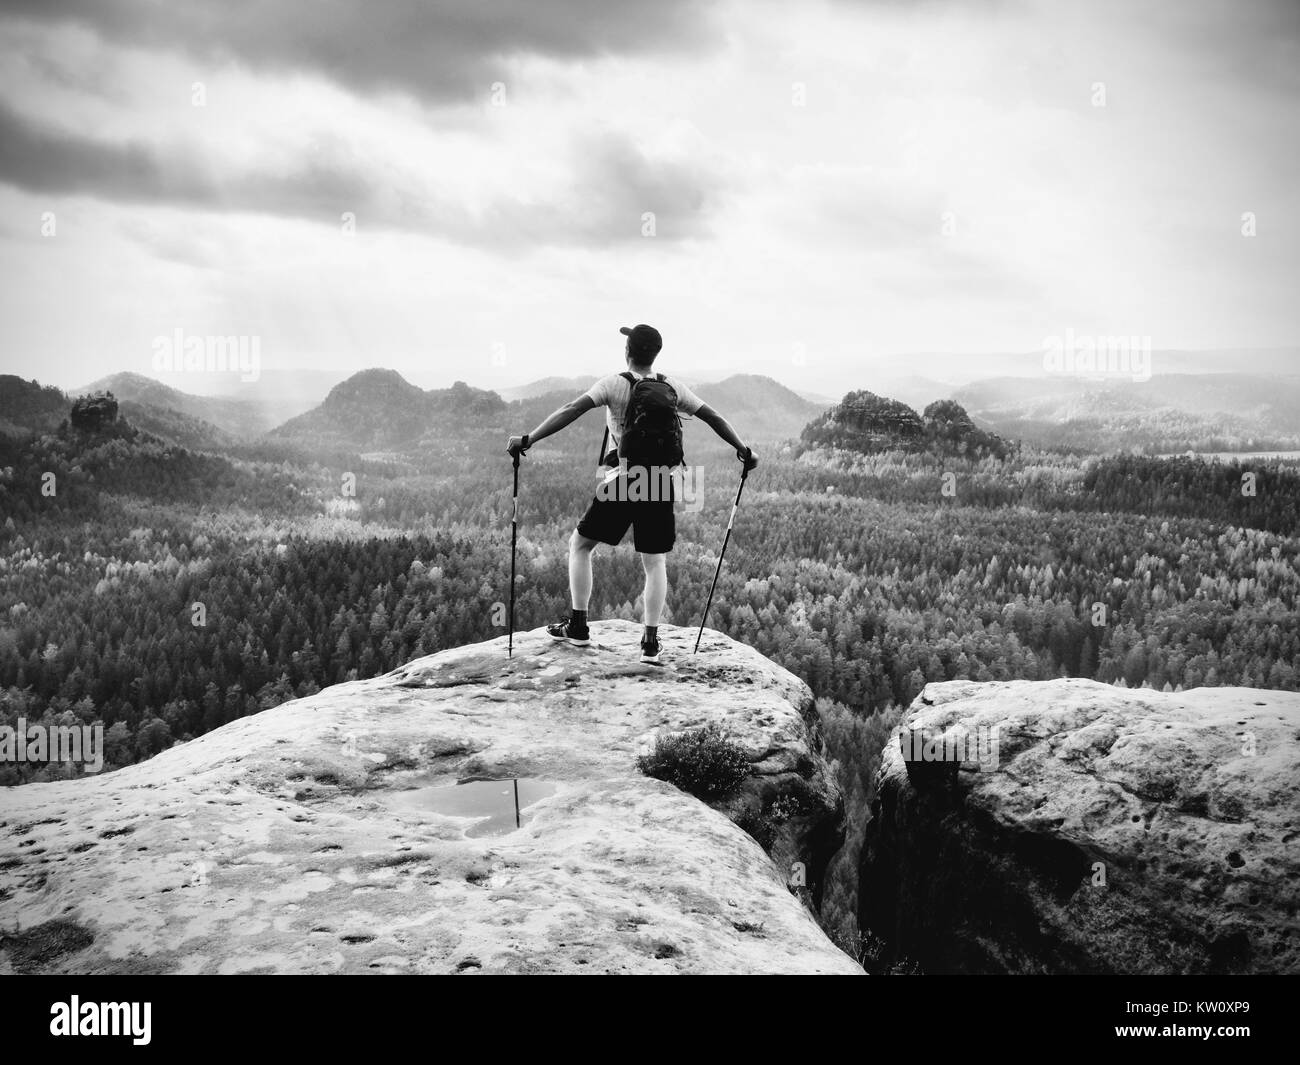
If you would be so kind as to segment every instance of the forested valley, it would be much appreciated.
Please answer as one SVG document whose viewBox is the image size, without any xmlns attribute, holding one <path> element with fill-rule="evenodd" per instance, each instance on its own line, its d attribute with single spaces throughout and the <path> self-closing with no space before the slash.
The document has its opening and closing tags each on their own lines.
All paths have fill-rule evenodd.
<svg viewBox="0 0 1300 1065">
<path fill-rule="evenodd" d="M 749 482 L 708 622 L 805 678 L 818 700 L 824 734 L 856 827 L 864 824 L 880 747 L 902 710 L 927 681 L 1075 676 L 1167 690 L 1224 684 L 1296 690 L 1300 475 L 1293 464 L 1070 455 L 985 447 L 967 455 L 929 439 L 863 453 L 821 430 L 814 437 L 771 450 Z M 117 422 L 90 430 L 71 427 L 0 445 L 0 724 L 103 724 L 108 768 L 130 764 L 229 722 L 348 679 L 377 676 L 422 654 L 503 635 L 510 562 L 510 461 L 498 447 L 417 473 L 390 461 L 277 452 L 273 459 L 197 453 Z M 593 489 L 585 438 L 530 453 L 522 468 L 516 626 L 529 629 L 552 620 L 567 608 L 566 538 Z M 701 465 L 702 497 L 679 513 L 679 545 L 670 558 L 669 624 L 698 624 L 740 469 L 732 454 L 700 441 L 688 457 Z M 597 553 L 592 618 L 639 618 L 640 566 L 630 546 Z M 834 870 L 823 917 L 834 930 L 851 925 L 857 841 L 851 837 Z M 68 764 L 0 766 L 0 786 L 59 778 L 79 771 Z"/>
</svg>

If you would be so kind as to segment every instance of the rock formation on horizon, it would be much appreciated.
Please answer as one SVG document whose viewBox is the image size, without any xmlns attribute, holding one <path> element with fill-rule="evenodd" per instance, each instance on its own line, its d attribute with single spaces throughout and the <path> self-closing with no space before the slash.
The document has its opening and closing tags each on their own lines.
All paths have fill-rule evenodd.
<svg viewBox="0 0 1300 1065">
<path fill-rule="evenodd" d="M 1005 458 L 1012 449 L 1008 441 L 977 428 L 961 405 L 950 399 L 931 403 L 921 416 L 905 403 L 864 390 L 847 393 L 842 401 L 807 424 L 800 435 L 801 447 L 812 450 L 839 450 L 859 454 L 869 454 L 893 451 L 928 452 L 937 456 L 962 456 L 974 459 L 988 457 Z"/>
</svg>

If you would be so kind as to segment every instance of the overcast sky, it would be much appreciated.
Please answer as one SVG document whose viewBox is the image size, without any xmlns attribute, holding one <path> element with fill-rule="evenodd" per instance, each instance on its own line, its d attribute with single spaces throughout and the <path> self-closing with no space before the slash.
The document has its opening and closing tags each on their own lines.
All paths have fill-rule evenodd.
<svg viewBox="0 0 1300 1065">
<path fill-rule="evenodd" d="M 618 368 L 622 323 L 651 322 L 665 335 L 664 367 L 700 381 L 742 371 L 769 373 L 796 387 L 833 392 L 882 366 L 924 374 L 934 366 L 899 353 L 1033 351 L 1060 333 L 1149 335 L 1155 348 L 1275 347 L 1297 343 L 1300 2 L 1239 0 L 984 2 L 670 3 L 549 0 L 354 3 L 202 0 L 8 0 L 0 17 L 0 369 L 69 387 L 126 368 L 148 373 L 158 334 L 258 336 L 263 368 L 390 366 L 426 387 L 463 379 L 483 386 Z M 1253 212 L 1256 236 L 1242 236 L 1244 213 Z"/>
</svg>

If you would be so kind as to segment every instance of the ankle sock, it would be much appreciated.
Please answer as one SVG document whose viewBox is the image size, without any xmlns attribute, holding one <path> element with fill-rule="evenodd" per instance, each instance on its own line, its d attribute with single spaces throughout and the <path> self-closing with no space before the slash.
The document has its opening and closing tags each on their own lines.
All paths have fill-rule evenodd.
<svg viewBox="0 0 1300 1065">
<path fill-rule="evenodd" d="M 644 635 L 643 639 L 648 640 L 657 638 L 657 626 L 652 626 L 646 625 L 644 628 Z"/>
<path fill-rule="evenodd" d="M 577 626 L 585 626 L 587 623 L 587 611 L 583 610 L 571 609 L 571 622 Z"/>
</svg>

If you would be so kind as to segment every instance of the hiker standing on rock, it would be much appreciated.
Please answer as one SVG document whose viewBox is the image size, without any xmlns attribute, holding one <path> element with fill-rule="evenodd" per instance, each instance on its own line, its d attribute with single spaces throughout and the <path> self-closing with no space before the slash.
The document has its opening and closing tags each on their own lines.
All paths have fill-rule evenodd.
<svg viewBox="0 0 1300 1065">
<path fill-rule="evenodd" d="M 546 628 L 551 637 L 585 647 L 590 641 L 587 613 L 592 587 L 592 550 L 600 543 L 617 546 L 630 528 L 645 571 L 642 662 L 659 663 L 660 647 L 657 630 L 667 594 L 666 554 L 673 548 L 676 536 L 671 471 L 684 463 L 680 414 L 697 417 L 734 448 L 747 473 L 758 461 L 727 421 L 679 381 L 651 369 L 663 345 L 658 330 L 643 324 L 619 329 L 626 337 L 626 371 L 601 378 L 585 393 L 551 414 L 532 432 L 510 438 L 507 450 L 516 459 L 537 442 L 557 432 L 594 407 L 606 406 L 606 440 L 615 446 L 601 449 L 605 478 L 569 541 L 569 574 L 572 608 L 569 616 Z"/>
</svg>

